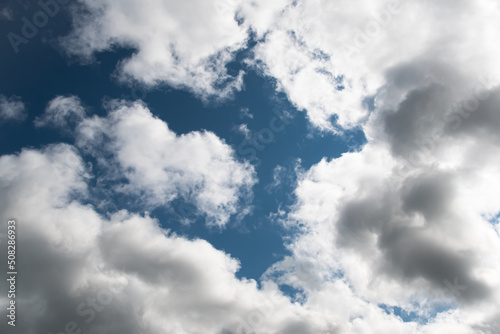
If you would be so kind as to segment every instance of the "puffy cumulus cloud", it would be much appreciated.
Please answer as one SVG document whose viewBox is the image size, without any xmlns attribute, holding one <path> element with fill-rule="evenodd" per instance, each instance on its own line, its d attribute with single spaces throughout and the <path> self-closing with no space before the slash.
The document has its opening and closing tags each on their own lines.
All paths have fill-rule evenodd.
<svg viewBox="0 0 500 334">
<path fill-rule="evenodd" d="M 109 112 L 106 117 L 86 117 L 86 112 L 79 99 L 73 96 L 67 97 L 58 96 L 49 103 L 44 114 L 35 120 L 35 124 L 40 126 L 51 125 L 74 133 L 77 146 L 87 154 L 93 155 L 102 174 L 98 176 L 97 187 L 111 188 L 115 194 L 126 194 L 150 208 L 167 205 L 177 198 L 195 204 L 198 212 L 206 216 L 208 225 L 223 227 L 233 214 L 244 215 L 248 210 L 247 204 L 252 195 L 252 187 L 256 181 L 254 168 L 247 162 L 238 162 L 231 147 L 213 133 L 206 131 L 188 133 L 180 136 L 170 130 L 165 122 L 153 116 L 146 106 L 139 102 L 130 103 L 113 101 L 108 104 Z"/>
<path fill-rule="evenodd" d="M 55 127 L 61 129 L 68 129 L 75 126 L 75 125 L 83 120 L 86 116 L 85 110 L 79 98 L 75 96 L 58 96 L 50 101 L 45 110 L 44 114 L 36 118 L 34 122 L 35 126 L 40 127 L 46 126 L 51 127 Z"/>
<path fill-rule="evenodd" d="M 346 153 L 337 159 L 323 160 L 301 175 L 296 191 L 297 201 L 288 218 L 288 224 L 301 227 L 303 233 L 289 243 L 293 255 L 269 268 L 267 275 L 302 291 L 308 303 L 315 294 L 327 294 L 334 284 L 345 284 L 351 288 L 355 297 L 374 305 L 390 305 L 403 308 L 421 321 L 416 332 L 435 333 L 446 331 L 496 333 L 499 329 L 497 319 L 500 309 L 500 257 L 500 241 L 496 217 L 500 211 L 499 156 L 496 115 L 499 105 L 496 78 L 472 86 L 464 80 L 460 81 L 461 72 L 436 80 L 421 80 L 421 71 L 408 72 L 405 67 L 405 80 L 412 83 L 406 94 L 395 94 L 399 99 L 387 98 L 390 87 L 385 87 L 376 98 L 375 108 L 364 128 L 369 138 L 368 144 L 359 152 Z M 343 306 L 355 313 L 354 302 Z"/>
<path fill-rule="evenodd" d="M 437 333 L 454 329 L 463 333 L 473 333 L 480 327 L 484 333 L 495 333 L 498 329 L 496 318 L 500 309 L 499 278 L 500 268 L 499 264 L 500 239 L 495 226 L 490 223 L 488 217 L 491 213 L 500 211 L 497 180 L 491 175 L 499 175 L 498 162 L 483 169 L 466 166 L 455 168 L 433 164 L 398 173 L 405 163 L 391 156 L 391 151 L 386 147 L 369 144 L 360 152 L 349 153 L 331 161 L 324 160 L 302 175 L 296 191 L 298 201 L 289 218 L 289 224 L 302 226 L 302 234 L 291 240 L 289 245 L 292 255 L 269 269 L 266 275 L 303 292 L 298 296 L 309 305 L 315 305 L 326 295 L 337 301 L 347 297 L 346 302 L 340 302 L 339 320 L 346 332 L 353 332 L 352 328 L 359 325 L 355 317 L 365 318 L 372 308 L 384 305 L 400 307 L 415 317 L 402 332 Z M 374 324 L 383 326 L 382 316 L 373 320 Z M 360 333 L 373 333 L 373 329 L 364 328 Z M 341 285 L 346 291 L 344 296 L 337 290 Z M 394 324 L 388 324 L 387 328 L 399 328 Z"/>
<path fill-rule="evenodd" d="M 500 311 L 500 252 L 497 217 L 500 210 L 499 193 L 498 106 L 500 74 L 493 63 L 500 51 L 491 38 L 498 25 L 493 16 L 498 14 L 499 7 L 491 1 L 459 2 L 452 8 L 445 3 L 416 2 L 334 2 L 310 1 L 292 3 L 276 14 L 277 18 L 263 36 L 263 42 L 256 46 L 256 63 L 265 73 L 278 79 L 278 85 L 298 107 L 305 109 L 313 123 L 324 129 L 338 130 L 329 120 L 334 114 L 340 127 L 361 126 L 369 142 L 360 151 L 348 153 L 329 161 L 324 159 L 304 173 L 299 173 L 299 183 L 295 191 L 297 202 L 286 219 L 287 224 L 302 231 L 288 245 L 293 255 L 272 266 L 265 275 L 301 291 L 297 296 L 308 305 L 330 294 L 340 298 L 338 286 L 344 286 L 350 299 L 338 314 L 347 314 L 337 322 L 344 332 L 376 332 L 363 326 L 371 308 L 398 307 L 413 315 L 412 327 L 404 327 L 403 332 L 438 333 L 446 331 L 495 333 L 499 331 L 497 318 Z M 384 324 L 380 316 L 373 324 Z M 284 60 L 277 60 L 283 54 L 290 55 Z M 478 27 L 473 33 L 469 28 L 472 24 Z M 351 106 L 356 112 L 347 112 Z"/>
<path fill-rule="evenodd" d="M 368 113 L 369 100 L 384 87 L 390 85 L 396 90 L 389 90 L 388 94 L 407 94 L 404 90 L 392 86 L 394 82 L 386 75 L 392 68 L 409 64 L 432 62 L 446 64 L 455 70 L 460 69 L 469 82 L 491 73 L 496 73 L 495 60 L 500 52 L 498 45 L 493 41 L 494 32 L 500 28 L 495 17 L 498 13 L 498 5 L 488 0 L 473 2 L 456 2 L 452 10 L 447 2 L 436 3 L 427 1 L 328 1 L 316 0 L 279 2 L 282 8 L 256 1 L 243 12 L 249 26 L 262 35 L 263 41 L 255 46 L 255 62 L 264 73 L 277 79 L 278 89 L 283 90 L 297 107 L 306 111 L 312 123 L 323 129 L 337 130 L 354 126 L 364 122 Z M 253 13 L 260 12 L 268 13 L 262 18 Z M 404 83 L 404 73 L 399 73 L 399 80 Z M 470 26 L 478 27 L 471 32 Z M 268 16 L 274 19 L 265 21 Z"/>
<path fill-rule="evenodd" d="M 8 121 L 23 121 L 27 116 L 26 108 L 23 102 L 19 98 L 14 96 L 10 97 L 7 97 L 1 94 L 0 95 L 0 123 Z"/>
<path fill-rule="evenodd" d="M 74 8 L 73 32 L 61 41 L 69 54 L 89 59 L 96 53 L 119 47 L 134 48 L 134 52 L 130 57 L 121 61 L 117 69 L 118 77 L 124 80 L 132 80 L 150 86 L 165 83 L 175 88 L 188 89 L 203 98 L 224 98 L 231 95 L 233 91 L 241 89 L 243 72 L 234 75 L 227 72 L 226 65 L 233 60 L 234 53 L 246 45 L 247 34 L 244 27 L 235 20 L 237 1 L 229 0 L 200 1 L 194 0 L 179 2 L 151 0 L 147 1 L 123 1 L 119 2 L 103 0 L 101 1 L 81 1 L 81 7 Z"/>
<path fill-rule="evenodd" d="M 257 64 L 263 69 L 264 73 L 278 80 L 278 90 L 284 91 L 288 97 L 299 109 L 306 110 L 309 118 L 312 123 L 322 129 L 335 130 L 332 125 L 332 119 L 336 116 L 340 125 L 344 127 L 349 127 L 359 121 L 364 115 L 362 107 L 362 100 L 364 92 L 360 91 L 353 93 L 360 85 L 346 79 L 343 75 L 331 62 L 328 55 L 324 54 L 319 50 L 311 50 L 291 31 L 275 31 L 266 36 L 266 42 L 256 47 L 255 56 L 258 60 Z"/>
<path fill-rule="evenodd" d="M 0 157 L 0 186 L 1 190 L 0 219 L 4 222 L 15 217 L 17 224 L 17 267 L 21 270 L 17 280 L 18 289 L 16 297 L 18 309 L 16 327 L 18 331 L 29 334 L 70 332 L 93 333 L 248 333 L 252 332 L 273 333 L 336 333 L 334 325 L 325 317 L 316 317 L 313 312 L 286 298 L 271 281 L 263 282 L 259 289 L 255 280 L 237 279 L 234 274 L 239 268 L 238 261 L 211 246 L 208 242 L 199 239 L 189 240 L 161 228 L 158 221 L 152 218 L 122 211 L 106 217 L 97 214 L 93 207 L 79 203 L 87 192 L 88 171 L 74 147 L 59 143 L 39 151 L 26 149 L 18 154 Z M 0 299 L 0 305 L 5 308 L 8 302 L 5 292 Z M 8 326 L 4 320 L 0 327 L 5 333 Z M 6 262 L 2 261 L 1 270 L 7 271 Z"/>
</svg>

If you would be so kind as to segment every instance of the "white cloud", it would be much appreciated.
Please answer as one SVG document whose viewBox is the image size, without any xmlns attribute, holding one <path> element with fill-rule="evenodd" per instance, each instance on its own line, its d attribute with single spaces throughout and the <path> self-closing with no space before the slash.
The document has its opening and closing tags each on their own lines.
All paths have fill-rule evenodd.
<svg viewBox="0 0 500 334">
<path fill-rule="evenodd" d="M 23 121 L 27 116 L 24 103 L 17 97 L 13 96 L 11 97 L 7 97 L 0 94 L 0 122 L 11 121 Z"/>
<path fill-rule="evenodd" d="M 44 126 L 55 127 L 61 129 L 67 129 L 82 121 L 87 116 L 84 107 L 83 107 L 79 98 L 75 96 L 58 96 L 50 101 L 45 110 L 44 114 L 36 118 L 34 122 L 35 126 L 40 127 Z"/>
<path fill-rule="evenodd" d="M 339 130 L 330 124 L 331 118 L 336 115 L 339 126 L 348 128 L 366 121 L 367 111 L 363 100 L 376 94 L 383 86 L 392 83 L 386 73 L 390 68 L 427 59 L 439 63 L 444 63 L 465 73 L 465 77 L 472 82 L 489 74 L 499 75 L 494 63 L 500 52 L 498 43 L 494 43 L 492 32 L 498 30 L 498 20 L 494 19 L 499 9 L 492 1 L 458 2 L 451 11 L 447 3 L 413 1 L 326 1 L 316 0 L 306 2 L 300 1 L 283 4 L 281 11 L 274 9 L 274 5 L 270 6 L 261 5 L 276 13 L 266 29 L 262 25 L 258 16 L 247 14 L 247 25 L 255 26 L 257 31 L 267 31 L 264 42 L 257 44 L 255 52 L 255 60 L 264 73 L 277 79 L 278 89 L 284 91 L 297 107 L 306 111 L 312 123 L 322 129 Z M 398 87 L 391 87 L 387 94 L 396 94 Z M 471 26 L 479 27 L 472 31 Z"/>
<path fill-rule="evenodd" d="M 173 199 L 180 198 L 195 204 L 199 212 L 205 214 L 209 225 L 224 226 L 232 215 L 237 214 L 245 203 L 247 197 L 251 195 L 251 189 L 256 181 L 253 167 L 247 162 L 238 162 L 231 147 L 213 133 L 205 131 L 201 132 L 192 132 L 182 135 L 175 134 L 165 122 L 153 116 L 146 106 L 138 102 L 128 104 L 115 101 L 110 104 L 108 116 L 103 118 L 97 117 L 87 118 L 78 124 L 76 132 L 78 146 L 94 154 L 104 166 L 115 166 L 128 180 L 128 184 L 121 184 L 115 187 L 117 191 L 135 196 L 141 195 L 143 200 L 150 206 L 155 207 L 169 204 Z"/>
<path fill-rule="evenodd" d="M 224 98 L 231 95 L 233 91 L 241 89 L 242 81 L 242 72 L 234 76 L 228 74 L 225 66 L 232 60 L 235 52 L 245 46 L 247 37 L 244 27 L 238 25 L 235 16 L 237 1 L 229 0 L 204 1 L 194 0 L 179 2 L 150 0 L 146 1 L 119 1 L 101 0 L 97 1 L 81 1 L 88 14 L 82 15 L 82 10 L 74 10 L 74 31 L 62 42 L 68 53 L 89 59 L 96 53 L 118 47 L 130 47 L 136 50 L 130 57 L 121 61 L 118 67 L 118 76 L 123 80 L 134 80 L 149 86 L 165 83 L 175 88 L 190 90 L 202 98 Z"/>
<path fill-rule="evenodd" d="M 249 108 L 248 107 L 244 107 L 240 109 L 240 117 L 243 118 L 248 118 L 253 119 L 254 117 L 255 116 L 251 113 Z"/>
<path fill-rule="evenodd" d="M 266 36 L 266 42 L 256 47 L 255 56 L 265 74 L 278 79 L 278 90 L 284 91 L 290 100 L 300 109 L 306 111 L 310 121 L 321 129 L 336 130 L 331 126 L 332 117 L 337 114 L 339 124 L 344 127 L 350 127 L 358 122 L 366 114 L 362 109 L 362 99 L 365 92 L 356 88 L 363 84 L 359 82 L 352 82 L 347 78 L 342 78 L 343 73 L 336 69 L 330 61 L 315 54 L 315 50 L 309 50 L 292 32 L 279 30 L 271 32 Z M 341 85 L 346 88 L 341 90 Z"/>
<path fill-rule="evenodd" d="M 245 139 L 247 139 L 251 137 L 251 133 L 250 129 L 249 129 L 247 124 L 240 124 L 238 127 L 238 131 L 242 134 L 244 135 Z"/>
<path fill-rule="evenodd" d="M 295 181 L 297 171 L 300 166 L 300 160 L 295 161 L 295 168 L 290 167 L 292 166 L 287 167 L 280 165 L 276 165 L 273 171 L 273 181 L 267 184 L 265 188 L 267 192 L 271 193 L 279 191 L 280 189 L 284 189 L 283 187 L 287 185 L 294 185 L 295 187 L 296 179 Z"/>
</svg>

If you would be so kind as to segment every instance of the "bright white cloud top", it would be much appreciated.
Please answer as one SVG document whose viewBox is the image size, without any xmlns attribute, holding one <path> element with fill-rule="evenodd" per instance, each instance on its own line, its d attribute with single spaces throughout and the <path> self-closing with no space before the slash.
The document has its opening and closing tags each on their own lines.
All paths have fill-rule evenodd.
<svg viewBox="0 0 500 334">
<path fill-rule="evenodd" d="M 97 53 L 121 47 L 134 48 L 134 54 L 118 63 L 115 71 L 119 79 L 161 89 L 165 85 L 190 91 L 200 99 L 224 101 L 243 88 L 244 72 L 230 74 L 226 66 L 236 59 L 237 52 L 251 47 L 251 56 L 243 60 L 261 74 L 275 79 L 276 91 L 283 92 L 294 106 L 308 115 L 312 131 L 339 133 L 359 126 L 368 141 L 359 151 L 345 153 L 337 159 L 323 159 L 309 169 L 297 172 L 296 202 L 280 218 L 286 228 L 297 232 L 285 244 L 291 254 L 267 269 L 260 282 L 238 278 L 239 261 L 201 239 L 187 239 L 161 227 L 161 223 L 146 214 L 128 210 L 105 216 L 91 203 L 88 189 L 95 172 L 85 164 L 84 157 L 91 157 L 104 174 L 103 188 L 134 199 L 148 210 L 169 205 L 177 198 L 192 204 L 209 225 L 227 229 L 228 222 L 248 212 L 257 175 L 251 163 L 238 160 L 232 148 L 214 133 L 202 130 L 178 135 L 150 111 L 144 102 L 108 101 L 106 116 L 89 115 L 77 96 L 56 96 L 35 123 L 38 127 L 54 126 L 70 131 L 75 145 L 55 144 L 39 150 L 30 149 L 0 158 L 1 221 L 15 217 L 24 224 L 19 241 L 27 255 L 21 300 L 26 306 L 20 324 L 23 333 L 42 333 L 59 330 L 53 324 L 65 324 L 75 318 L 75 305 L 97 295 L 106 305 L 97 318 L 88 317 L 85 333 L 208 333 L 217 334 L 282 333 L 291 334 L 343 333 L 500 334 L 500 146 L 500 85 L 499 3 L 493 0 L 461 1 L 242 1 L 135 1 L 81 0 L 85 13 L 74 10 L 72 32 L 60 41 L 65 51 L 91 62 Z M 0 117 L 22 119 L 24 104 L 0 96 Z M 298 291 L 295 300 L 278 288 L 286 284 Z M 51 264 L 48 269 L 36 265 L 42 262 Z"/>
</svg>

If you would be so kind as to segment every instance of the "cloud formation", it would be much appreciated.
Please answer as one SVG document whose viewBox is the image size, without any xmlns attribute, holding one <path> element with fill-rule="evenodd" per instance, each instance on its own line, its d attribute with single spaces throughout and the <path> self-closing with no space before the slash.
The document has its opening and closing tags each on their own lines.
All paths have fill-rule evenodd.
<svg viewBox="0 0 500 334">
<path fill-rule="evenodd" d="M 27 117 L 26 109 L 24 104 L 19 98 L 15 96 L 7 97 L 1 94 L 0 95 L 0 123 L 11 121 L 17 122 L 22 121 Z"/>
<path fill-rule="evenodd" d="M 467 91 L 458 81 L 424 82 L 408 91 L 394 107 L 381 96 L 364 129 L 369 136 L 369 142 L 361 151 L 342 154 L 341 158 L 322 161 L 300 176 L 300 181 L 296 190 L 297 202 L 288 219 L 288 224 L 301 226 L 302 235 L 291 242 L 292 256 L 269 270 L 268 275 L 279 277 L 282 283 L 303 290 L 308 300 L 314 291 L 328 292 L 328 282 L 347 281 L 357 296 L 376 305 L 392 305 L 414 313 L 425 325 L 420 328 L 425 333 L 452 328 L 464 333 L 471 333 L 480 328 L 486 333 L 495 333 L 498 329 L 497 318 L 500 310 L 499 281 L 500 234 L 496 217 L 500 211 L 498 175 L 499 169 L 496 121 L 498 89 L 489 81 Z M 414 80 L 419 84 L 418 71 L 414 71 L 415 77 L 407 76 L 406 80 Z"/>
<path fill-rule="evenodd" d="M 35 119 L 34 124 L 38 127 L 53 127 L 61 129 L 68 129 L 73 127 L 80 122 L 86 117 L 86 113 L 79 98 L 75 96 L 58 96 L 49 102 L 43 114 Z"/>
<path fill-rule="evenodd" d="M 336 2 L 329 6 L 320 1 L 294 3 L 282 12 L 283 28 L 276 22 L 257 49 L 257 63 L 265 73 L 278 79 L 279 86 L 298 107 L 306 110 L 312 122 L 322 128 L 337 131 L 338 127 L 329 125 L 329 116 L 336 115 L 340 127 L 361 126 L 369 142 L 358 152 L 345 153 L 338 159 L 323 160 L 299 176 L 299 183 L 295 193 L 297 201 L 285 223 L 303 232 L 288 244 L 293 255 L 269 268 L 266 275 L 302 291 L 301 297 L 310 302 L 316 294 L 327 295 L 332 285 L 341 282 L 349 286 L 354 296 L 374 306 L 388 305 L 400 308 L 414 315 L 415 332 L 436 333 L 444 331 L 496 333 L 499 329 L 495 320 L 500 313 L 498 252 L 500 247 L 498 222 L 494 219 L 500 211 L 498 175 L 498 87 L 500 76 L 493 61 L 500 53 L 490 34 L 499 27 L 490 14 L 499 9 L 490 2 L 462 3 L 451 11 L 445 4 L 406 2 Z M 307 103 L 307 99 L 322 89 L 327 91 L 321 97 L 346 95 L 351 98 L 358 113 L 344 112 L 343 103 L 322 103 L 318 97 Z M 318 78 L 326 72 L 353 85 L 335 89 L 336 80 L 327 85 Z M 345 332 L 352 332 L 356 324 L 352 316 L 341 321 Z M 285 61 L 278 61 L 278 55 L 290 54 Z M 479 27 L 472 34 L 468 28 L 474 24 Z M 343 303 L 353 312 L 355 303 Z M 357 329 L 361 332 L 376 332 L 376 329 Z M 469 25 L 457 20 L 461 16 Z M 444 24 L 447 30 L 438 30 Z"/>
<path fill-rule="evenodd" d="M 135 49 L 133 54 L 118 64 L 117 75 L 121 80 L 138 82 L 149 87 L 156 85 L 165 84 L 178 89 L 187 89 L 203 99 L 216 99 L 229 97 L 236 90 L 241 89 L 243 73 L 228 73 L 226 66 L 234 57 L 234 53 L 246 45 L 247 36 L 244 29 L 235 19 L 236 1 L 230 0 L 203 1 L 191 0 L 182 3 L 152 0 L 139 2 L 131 1 L 120 2 L 101 0 L 99 1 L 81 1 L 81 7 L 74 8 L 73 32 L 62 40 L 62 44 L 70 55 L 74 55 L 90 61 L 95 53 L 122 47 Z"/>
<path fill-rule="evenodd" d="M 325 324 L 299 315 L 306 311 L 287 300 L 272 282 L 263 282 L 260 289 L 254 280 L 237 279 L 234 274 L 239 268 L 239 262 L 201 239 L 186 239 L 160 227 L 160 222 L 146 215 L 133 214 L 124 210 L 107 217 L 99 215 L 91 206 L 81 204 L 74 196 L 84 197 L 89 191 L 87 182 L 92 177 L 75 147 L 65 144 L 56 144 L 41 150 L 24 150 L 16 155 L 7 155 L 0 158 L 0 185 L 3 195 L 0 208 L 2 222 L 15 217 L 19 228 L 18 239 L 18 267 L 24 270 L 18 277 L 19 293 L 16 299 L 22 312 L 18 312 L 17 329 L 24 333 L 56 333 L 79 329 L 84 333 L 106 332 L 113 333 L 222 333 L 246 333 L 253 328 L 259 327 L 272 332 L 291 332 L 306 328 L 312 332 L 318 332 L 325 328 Z M 0 304 L 4 307 L 9 300 L 2 293 Z M 0 327 L 6 331 L 7 322 L 1 322 Z M 2 270 L 7 270 L 5 261 L 1 266 Z"/>
<path fill-rule="evenodd" d="M 59 96 L 50 101 L 44 114 L 35 121 L 37 126 L 51 125 L 65 130 L 72 129 L 77 147 L 97 160 L 97 165 L 104 174 L 99 176 L 102 181 L 101 187 L 110 187 L 117 194 L 124 194 L 151 208 L 169 205 L 173 200 L 180 199 L 195 205 L 198 213 L 205 215 L 208 225 L 222 227 L 227 223 L 232 215 L 242 212 L 252 194 L 252 187 L 256 181 L 254 169 L 248 162 L 238 162 L 232 148 L 214 134 L 206 131 L 178 135 L 168 128 L 167 124 L 151 114 L 146 105 L 140 102 L 111 101 L 107 105 L 108 113 L 106 117 L 87 117 L 85 110 L 78 98 L 73 96 L 67 97 Z"/>
<path fill-rule="evenodd" d="M 93 191 L 90 180 L 151 207 L 167 206 L 177 198 L 194 204 L 210 225 L 222 227 L 241 212 L 256 180 L 252 165 L 236 160 L 233 149 L 212 132 L 198 131 L 178 136 L 141 102 L 111 101 L 105 116 L 88 116 L 77 97 L 55 97 L 35 124 L 41 126 L 71 127 L 75 145 L 57 144 L 38 150 L 29 149 L 0 158 L 1 220 L 16 217 L 24 229 L 20 236 L 22 279 L 22 333 L 59 332 L 72 321 L 86 332 L 147 333 L 426 333 L 496 333 L 500 332 L 500 201 L 500 157 L 498 145 L 500 92 L 498 3 L 491 1 L 321 1 L 199 1 L 175 2 L 86 0 L 74 9 L 73 31 L 62 42 L 68 53 L 90 61 L 97 53 L 123 47 L 135 50 L 117 65 L 119 79 L 137 81 L 149 87 L 164 84 L 192 92 L 203 99 L 228 97 L 242 86 L 242 72 L 232 73 L 227 66 L 239 50 L 245 49 L 251 34 L 256 43 L 246 63 L 276 81 L 276 86 L 319 130 L 337 132 L 359 125 L 368 140 L 363 149 L 319 162 L 297 176 L 296 202 L 282 221 L 296 233 L 286 240 L 290 255 L 270 267 L 259 282 L 236 278 L 239 262 L 202 240 L 182 238 L 160 226 L 167 224 L 130 209 L 105 216 L 89 203 Z M 293 287 L 292 298 L 285 297 L 278 287 Z M 3 114 L 22 115 L 20 103 Z M 95 170 L 87 167 L 81 155 L 96 162 Z"/>
<path fill-rule="evenodd" d="M 313 124 L 324 130 L 340 131 L 363 123 L 368 115 L 367 102 L 381 89 L 390 85 L 389 94 L 396 94 L 400 88 L 393 86 L 387 75 L 393 68 L 407 64 L 409 70 L 418 63 L 429 63 L 420 67 L 422 76 L 444 74 L 430 63 L 447 63 L 450 68 L 462 68 L 468 81 L 473 82 L 486 75 L 498 75 L 495 65 L 495 56 L 500 52 L 491 32 L 499 29 L 498 24 L 492 15 L 499 10 L 492 1 L 460 2 L 451 12 L 447 3 L 435 3 L 427 1 L 339 1 L 329 2 L 319 1 L 282 1 L 278 10 L 277 4 L 269 5 L 263 2 L 253 2 L 250 10 L 242 11 L 248 25 L 261 34 L 263 41 L 255 46 L 255 63 L 264 73 L 277 80 L 277 88 L 285 93 L 298 108 L 304 110 Z M 274 18 L 264 25 L 262 17 L 254 14 L 262 12 Z M 468 27 L 478 27 L 472 32 Z M 406 78 L 401 73 L 400 82 Z"/>
</svg>

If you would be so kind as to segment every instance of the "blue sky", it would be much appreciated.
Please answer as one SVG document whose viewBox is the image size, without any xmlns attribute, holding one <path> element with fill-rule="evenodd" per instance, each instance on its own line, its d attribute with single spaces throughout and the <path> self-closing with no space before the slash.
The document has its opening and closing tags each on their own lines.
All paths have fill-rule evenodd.
<svg viewBox="0 0 500 334">
<path fill-rule="evenodd" d="M 362 1 L 276 1 L 271 4 L 241 0 L 116 2 L 101 0 L 27 2 L 19 0 L 0 4 L 1 43 L 0 64 L 0 180 L 2 221 L 18 221 L 19 281 L 17 326 L 1 323 L 7 333 L 55 333 L 72 327 L 84 333 L 443 333 L 498 333 L 500 312 L 499 277 L 500 231 L 495 218 L 500 210 L 498 176 L 499 72 L 493 68 L 500 51 L 491 40 L 499 24 L 490 14 L 500 9 L 488 0 L 448 7 L 428 2 Z M 95 296 L 100 303 L 93 318 L 83 311 Z M 450 32 L 438 29 L 444 20 Z M 2 291 L 1 305 L 10 303 Z"/>
</svg>

